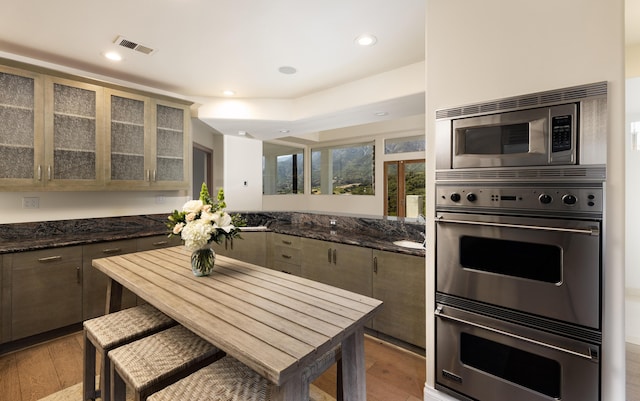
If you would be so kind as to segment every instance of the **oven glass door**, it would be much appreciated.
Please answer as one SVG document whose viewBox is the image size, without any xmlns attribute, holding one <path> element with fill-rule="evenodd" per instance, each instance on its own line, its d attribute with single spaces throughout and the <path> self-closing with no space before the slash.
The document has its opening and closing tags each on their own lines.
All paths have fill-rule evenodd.
<svg viewBox="0 0 640 401">
<path fill-rule="evenodd" d="M 444 293 L 585 326 L 600 329 L 600 285 L 601 267 L 599 221 L 564 220 L 451 213 L 439 213 L 437 228 L 437 258 L 436 271 L 437 291 Z"/>
<path fill-rule="evenodd" d="M 451 390 L 479 400 L 492 400 L 499 399 L 525 401 L 560 400 L 594 401 L 599 399 L 599 366 L 597 356 L 600 348 L 591 344 L 564 338 L 536 330 L 519 326 L 455 308 L 440 305 L 436 311 L 436 340 L 438 345 L 436 359 L 437 383 Z"/>
</svg>

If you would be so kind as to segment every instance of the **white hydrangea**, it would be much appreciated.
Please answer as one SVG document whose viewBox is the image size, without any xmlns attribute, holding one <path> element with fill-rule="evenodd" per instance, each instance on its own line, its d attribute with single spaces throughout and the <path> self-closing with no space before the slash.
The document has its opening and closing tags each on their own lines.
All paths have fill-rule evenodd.
<svg viewBox="0 0 640 401">
<path fill-rule="evenodd" d="M 185 242 L 185 246 L 189 251 L 194 251 L 203 247 L 209 240 L 214 229 L 213 225 L 208 222 L 199 219 L 187 223 L 182 229 L 181 233 L 181 237 Z"/>
</svg>

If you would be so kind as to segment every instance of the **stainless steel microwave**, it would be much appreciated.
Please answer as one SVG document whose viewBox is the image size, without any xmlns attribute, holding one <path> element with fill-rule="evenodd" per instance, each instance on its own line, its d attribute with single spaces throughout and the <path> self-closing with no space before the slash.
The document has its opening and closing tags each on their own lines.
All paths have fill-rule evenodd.
<svg viewBox="0 0 640 401">
<path fill-rule="evenodd" d="M 575 164 L 576 158 L 577 104 L 567 104 L 533 109 L 458 119 L 453 121 L 452 168 L 533 166 Z"/>
<path fill-rule="evenodd" d="M 501 99 L 436 111 L 436 169 L 441 171 L 459 169 L 475 170 L 502 169 L 576 167 L 583 165 L 606 165 L 607 105 L 607 82 L 591 84 Z"/>
</svg>

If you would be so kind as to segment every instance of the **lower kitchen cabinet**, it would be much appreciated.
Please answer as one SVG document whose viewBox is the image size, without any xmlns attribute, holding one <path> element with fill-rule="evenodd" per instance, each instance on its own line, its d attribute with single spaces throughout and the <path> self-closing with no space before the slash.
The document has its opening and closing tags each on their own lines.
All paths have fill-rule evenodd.
<svg viewBox="0 0 640 401">
<path fill-rule="evenodd" d="M 0 277 L 0 343 L 5 343 L 71 325 L 104 314 L 106 302 L 107 277 L 92 266 L 92 259 L 146 250 L 178 245 L 182 243 L 179 237 L 169 238 L 163 235 L 142 238 L 105 242 L 80 246 L 64 247 L 0 255 L 1 272 Z M 123 307 L 129 307 L 145 301 L 139 299 L 130 291 L 123 289 Z"/>
<path fill-rule="evenodd" d="M 270 245 L 267 248 L 267 262 L 266 266 L 272 269 L 299 276 L 301 276 L 301 237 L 277 233 L 272 233 L 268 240 Z"/>
<path fill-rule="evenodd" d="M 4 255 L 5 273 L 8 268 L 11 281 L 10 314 L 11 335 L 7 340 L 14 340 L 62 327 L 82 321 L 82 246 L 73 246 Z M 3 316 L 5 322 L 8 320 Z"/>
<path fill-rule="evenodd" d="M 8 340 L 10 336 L 9 325 L 5 321 L 5 316 L 7 316 L 9 312 L 5 310 L 5 305 L 9 305 L 9 300 L 4 298 L 10 295 L 9 288 L 5 288 L 7 282 L 4 278 L 5 273 L 5 269 L 3 263 L 3 255 L 0 255 L 0 344 Z"/>
<path fill-rule="evenodd" d="M 167 235 L 157 235 L 155 236 L 145 237 L 141 237 L 136 239 L 137 246 L 135 251 L 143 251 L 161 248 L 183 245 L 181 238 L 177 236 L 168 237 Z"/>
<path fill-rule="evenodd" d="M 226 239 L 220 244 L 213 243 L 213 249 L 218 254 L 261 266 L 265 266 L 267 257 L 267 233 L 263 231 L 253 232 L 247 231 L 241 233 L 241 238 L 230 239 Z"/>
<path fill-rule="evenodd" d="M 83 308 L 83 320 L 90 319 L 104 314 L 106 303 L 106 293 L 108 281 L 108 277 L 103 273 L 92 266 L 93 259 L 135 252 L 137 248 L 137 243 L 135 238 L 129 240 L 115 241 L 86 245 L 83 248 L 83 300 L 82 304 Z M 123 288 L 123 296 L 122 307 L 125 308 L 135 306 L 137 302 L 136 295 Z"/>
<path fill-rule="evenodd" d="M 301 238 L 302 255 L 301 272 L 303 277 L 371 297 L 372 291 L 372 280 L 371 267 L 372 249 L 351 245 L 339 244 L 315 239 Z"/>
<path fill-rule="evenodd" d="M 425 327 L 425 261 L 423 257 L 373 250 L 373 297 L 383 301 L 383 308 L 373 317 L 372 328 L 377 331 L 423 348 L 426 346 Z"/>
</svg>

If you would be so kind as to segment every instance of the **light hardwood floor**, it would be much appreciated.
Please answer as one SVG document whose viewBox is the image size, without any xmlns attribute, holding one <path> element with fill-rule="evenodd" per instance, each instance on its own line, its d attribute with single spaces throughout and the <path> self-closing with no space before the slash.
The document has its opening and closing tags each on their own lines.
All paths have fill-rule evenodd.
<svg viewBox="0 0 640 401">
<path fill-rule="evenodd" d="M 80 382 L 82 378 L 82 333 L 79 332 L 21 350 L 0 356 L 0 401 L 34 401 Z M 423 357 L 374 338 L 366 336 L 365 345 L 367 380 L 367 401 L 423 401 L 422 393 L 425 377 L 425 361 Z M 627 344 L 627 401 L 640 401 L 640 345 Z M 313 383 L 326 392 L 335 397 L 335 366 Z"/>
<path fill-rule="evenodd" d="M 35 401 L 48 395 L 80 382 L 82 378 L 82 358 L 83 354 L 82 333 L 79 332 L 8 354 L 0 356 L 0 401 Z M 367 336 L 365 342 L 365 360 L 367 371 L 367 401 L 423 401 L 422 393 L 425 379 L 425 361 L 424 357 L 371 337 Z M 335 366 L 314 382 L 317 387 L 335 397 Z"/>
</svg>

